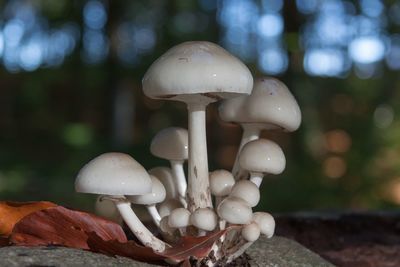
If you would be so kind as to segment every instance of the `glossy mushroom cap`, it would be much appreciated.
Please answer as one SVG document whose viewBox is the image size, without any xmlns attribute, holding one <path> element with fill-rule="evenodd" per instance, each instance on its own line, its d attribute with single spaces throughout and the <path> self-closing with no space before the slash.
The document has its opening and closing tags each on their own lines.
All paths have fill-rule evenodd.
<svg viewBox="0 0 400 267">
<path fill-rule="evenodd" d="M 278 174 L 282 173 L 285 168 L 286 160 L 283 152 L 281 148 L 274 142 L 269 140 L 263 139 L 259 139 L 248 142 L 242 149 L 239 156 L 239 163 L 242 169 L 252 172 L 267 173 L 274 174 Z"/>
<path fill-rule="evenodd" d="M 184 208 L 180 208 L 173 210 L 168 217 L 168 225 L 172 228 L 181 228 L 186 227 L 190 225 L 190 211 Z"/>
<path fill-rule="evenodd" d="M 110 195 L 136 195 L 145 194 L 151 192 L 152 186 L 152 182 L 149 175 L 143 167 L 129 155 L 121 153 L 112 152 L 103 154 L 95 158 L 85 165 L 79 172 L 75 181 L 75 189 L 77 192 Z"/>
<path fill-rule="evenodd" d="M 168 199 L 163 202 L 159 204 L 158 208 L 158 212 L 159 212 L 161 218 L 166 217 L 164 216 L 169 216 L 172 211 L 178 208 L 183 208 L 181 202 L 176 199 Z"/>
<path fill-rule="evenodd" d="M 175 187 L 174 182 L 174 178 L 171 169 L 167 167 L 156 167 L 149 170 L 148 173 L 158 178 L 160 182 L 164 185 L 166 192 L 166 199 L 178 198 L 178 193 Z"/>
<path fill-rule="evenodd" d="M 271 238 L 273 236 L 275 229 L 275 221 L 273 217 L 273 216 L 266 212 L 255 212 L 253 215 L 252 221 L 254 221 L 259 226 L 261 233 L 261 234 L 265 235 L 269 238 Z"/>
<path fill-rule="evenodd" d="M 225 196 L 229 194 L 232 188 L 235 183 L 235 180 L 231 172 L 224 170 L 218 170 L 211 172 L 209 176 L 211 193 L 215 196 Z"/>
<path fill-rule="evenodd" d="M 129 195 L 126 196 L 128 200 L 132 203 L 136 204 L 149 205 L 155 204 L 164 201 L 166 196 L 166 192 L 164 187 L 162 183 L 154 176 L 150 175 L 150 176 L 152 183 L 152 191 L 146 194 L 140 195 L 129 196 Z"/>
<path fill-rule="evenodd" d="M 300 126 L 301 120 L 301 112 L 297 102 L 286 86 L 278 80 L 273 78 L 262 78 L 255 81 L 253 90 L 250 96 L 243 96 L 236 98 L 223 101 L 219 108 L 220 117 L 225 121 L 244 124 L 249 123 L 258 123 L 261 129 L 282 129 L 289 132 L 294 131 Z"/>
<path fill-rule="evenodd" d="M 209 208 L 199 208 L 192 213 L 190 217 L 190 221 L 192 225 L 193 225 L 199 229 L 207 231 L 210 231 L 214 230 L 217 225 L 218 222 L 218 218 L 216 214 L 213 209 Z"/>
<path fill-rule="evenodd" d="M 260 199 L 260 191 L 258 187 L 252 182 L 248 180 L 240 180 L 235 184 L 230 193 L 229 196 L 237 197 L 242 199 L 247 202 L 247 203 L 250 207 L 254 207 L 259 203 Z"/>
<path fill-rule="evenodd" d="M 186 129 L 177 127 L 170 127 L 162 130 L 156 134 L 152 140 L 150 147 L 150 150 L 153 155 L 163 159 L 172 160 L 178 160 L 180 161 L 188 159 L 188 132 Z"/>
<path fill-rule="evenodd" d="M 243 227 L 242 232 L 241 230 L 242 236 L 247 242 L 253 242 L 257 240 L 259 238 L 260 234 L 260 229 L 258 225 L 258 224 L 253 222 Z"/>
<path fill-rule="evenodd" d="M 171 48 L 151 65 L 144 77 L 142 81 L 144 94 L 151 98 L 178 100 L 188 103 L 193 101 L 194 95 L 197 95 L 196 103 L 202 97 L 204 102 L 209 103 L 213 102 L 219 99 L 223 99 L 235 97 L 241 94 L 250 94 L 253 84 L 253 78 L 248 68 L 238 59 L 221 47 L 213 43 L 204 41 L 194 41 L 182 43 Z"/>
<path fill-rule="evenodd" d="M 220 203 L 217 209 L 217 212 L 220 218 L 221 218 L 232 224 L 247 224 L 251 221 L 252 215 L 252 210 L 250 206 L 243 200 L 239 198 L 235 197 L 227 197 Z"/>
</svg>

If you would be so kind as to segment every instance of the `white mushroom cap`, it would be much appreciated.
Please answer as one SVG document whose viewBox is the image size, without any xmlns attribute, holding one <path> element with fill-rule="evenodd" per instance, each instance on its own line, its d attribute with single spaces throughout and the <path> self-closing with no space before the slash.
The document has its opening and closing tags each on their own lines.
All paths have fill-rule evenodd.
<svg viewBox="0 0 400 267">
<path fill-rule="evenodd" d="M 164 186 L 155 176 L 151 175 L 150 176 L 152 183 L 152 191 L 146 194 L 141 195 L 137 195 L 131 196 L 127 195 L 127 199 L 132 203 L 137 204 L 148 205 L 152 205 L 164 201 L 166 196 L 166 192 Z"/>
<path fill-rule="evenodd" d="M 254 207 L 259 203 L 260 199 L 260 191 L 258 187 L 252 182 L 248 180 L 239 180 L 233 187 L 231 192 L 229 196 L 237 197 L 242 199 L 247 202 L 247 203 L 250 207 Z"/>
<path fill-rule="evenodd" d="M 250 96 L 245 96 L 223 101 L 219 108 L 219 113 L 223 121 L 235 122 L 243 124 L 248 123 L 258 123 L 262 129 L 269 129 L 282 128 L 286 131 L 290 132 L 296 130 L 300 126 L 301 120 L 301 112 L 297 102 L 286 86 L 278 80 L 273 78 L 262 78 L 255 81 L 253 90 Z"/>
<path fill-rule="evenodd" d="M 225 196 L 229 194 L 231 190 L 233 185 L 235 184 L 235 180 L 231 172 L 230 172 L 226 170 L 218 170 L 211 172 L 209 177 L 210 181 L 210 189 L 212 194 L 216 196 Z"/>
<path fill-rule="evenodd" d="M 260 229 L 258 225 L 258 224 L 253 222 L 243 227 L 242 232 L 241 230 L 242 236 L 247 242 L 253 242 L 257 240 L 259 238 L 260 234 Z"/>
<path fill-rule="evenodd" d="M 122 218 L 114 202 L 113 201 L 108 199 L 103 196 L 98 196 L 96 200 L 95 207 L 95 214 L 99 216 L 115 222 L 120 223 L 122 222 Z"/>
<path fill-rule="evenodd" d="M 181 203 L 181 202 L 176 199 L 168 199 L 163 202 L 159 204 L 158 209 L 161 218 L 170 215 L 171 211 L 172 211 L 178 208 L 182 208 L 183 207 Z"/>
<path fill-rule="evenodd" d="M 166 233 L 170 233 L 170 234 L 174 232 L 174 229 L 170 227 L 168 223 L 169 217 L 170 216 L 167 216 L 163 217 L 160 221 L 160 229 L 161 231 Z"/>
<path fill-rule="evenodd" d="M 75 181 L 75 189 L 77 192 L 110 195 L 136 195 L 145 194 L 151 192 L 152 182 L 146 170 L 140 164 L 127 154 L 113 152 L 103 154 L 95 158 L 85 165 L 79 172 Z"/>
<path fill-rule="evenodd" d="M 252 215 L 252 210 L 250 206 L 243 200 L 239 198 L 235 197 L 227 197 L 220 203 L 217 209 L 217 212 L 220 218 L 221 218 L 232 224 L 247 224 L 251 221 Z"/>
<path fill-rule="evenodd" d="M 199 229 L 207 231 L 210 231 L 214 230 L 217 225 L 218 222 L 218 218 L 216 214 L 213 209 L 209 208 L 199 208 L 192 213 L 190 217 L 190 221 L 192 225 L 193 225 Z"/>
<path fill-rule="evenodd" d="M 142 82 L 144 94 L 151 98 L 179 100 L 185 102 L 189 102 L 193 101 L 193 95 L 204 98 L 204 101 L 210 103 L 222 98 L 223 99 L 239 96 L 237 94 L 250 94 L 253 84 L 253 78 L 248 68 L 239 60 L 224 49 L 216 44 L 204 41 L 195 41 L 180 44 L 171 48 L 151 65 L 144 77 Z"/>
<path fill-rule="evenodd" d="M 282 173 L 285 168 L 286 160 L 283 152 L 281 148 L 274 142 L 269 140 L 263 139 L 257 139 L 249 142 L 244 146 L 240 152 L 239 159 L 239 163 L 242 168 L 251 172 L 267 173 L 274 174 L 278 174 Z"/>
<path fill-rule="evenodd" d="M 173 210 L 168 217 L 168 223 L 170 227 L 175 228 L 181 228 L 186 227 L 190 225 L 190 211 L 184 208 L 179 208 L 174 210 Z"/>
<path fill-rule="evenodd" d="M 178 160 L 180 161 L 188 159 L 188 132 L 186 129 L 177 127 L 170 127 L 162 130 L 156 134 L 152 140 L 150 148 L 151 153 L 155 156 L 165 159 L 170 160 Z"/>
<path fill-rule="evenodd" d="M 266 212 L 255 212 L 253 215 L 252 221 L 253 221 L 258 224 L 258 225 L 260 228 L 261 234 L 265 235 L 269 238 L 271 238 L 273 236 L 275 229 L 275 221 L 272 215 Z"/>
<path fill-rule="evenodd" d="M 174 178 L 171 169 L 167 167 L 157 167 L 150 169 L 148 172 L 149 174 L 154 176 L 157 177 L 164 186 L 166 191 L 166 199 L 174 198 L 178 198 L 178 193 L 175 187 L 174 182 Z"/>
</svg>

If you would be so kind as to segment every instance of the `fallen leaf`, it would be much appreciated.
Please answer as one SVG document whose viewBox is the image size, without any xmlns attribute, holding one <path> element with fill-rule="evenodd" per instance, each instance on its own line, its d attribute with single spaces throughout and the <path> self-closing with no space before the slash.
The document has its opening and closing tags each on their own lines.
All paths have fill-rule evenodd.
<svg viewBox="0 0 400 267">
<path fill-rule="evenodd" d="M 15 225 L 10 238 L 11 243 L 17 245 L 31 246 L 50 245 L 57 245 L 76 248 L 86 249 L 90 249 L 87 243 L 88 237 L 88 233 L 94 232 L 102 239 L 106 241 L 113 240 L 117 240 L 123 243 L 127 242 L 126 237 L 120 225 L 91 214 L 83 212 L 70 210 L 60 206 L 35 212 L 26 216 Z"/>
<path fill-rule="evenodd" d="M 24 217 L 34 212 L 48 208 L 57 206 L 56 204 L 49 202 L 44 201 L 36 202 L 15 202 L 5 201 L 0 203 L 0 236 L 7 237 L 11 232 L 15 224 L 21 220 Z"/>
</svg>

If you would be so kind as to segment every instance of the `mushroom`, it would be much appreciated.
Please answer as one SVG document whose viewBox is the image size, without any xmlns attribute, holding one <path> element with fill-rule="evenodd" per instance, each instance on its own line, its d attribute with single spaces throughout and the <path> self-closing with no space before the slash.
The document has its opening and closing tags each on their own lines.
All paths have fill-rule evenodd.
<svg viewBox="0 0 400 267">
<path fill-rule="evenodd" d="M 209 208 L 200 208 L 196 210 L 190 215 L 190 220 L 191 224 L 199 229 L 199 236 L 203 236 L 206 235 L 206 231 L 213 231 L 217 225 L 218 219 L 217 215 L 216 214 L 213 209 Z"/>
<path fill-rule="evenodd" d="M 157 211 L 156 204 L 161 202 L 165 200 L 166 195 L 166 191 L 163 185 L 155 176 L 151 175 L 150 176 L 152 183 L 152 191 L 149 193 L 141 195 L 135 195 L 127 196 L 127 198 L 131 203 L 136 204 L 145 205 L 154 222 L 159 227 L 161 218 L 159 212 Z"/>
<path fill-rule="evenodd" d="M 241 168 L 245 170 L 250 172 L 250 179 L 253 183 L 259 187 L 261 183 L 265 173 L 276 174 L 282 173 L 285 168 L 286 160 L 283 152 L 281 148 L 274 142 L 269 140 L 263 139 L 258 139 L 247 143 L 242 149 L 239 156 L 239 163 Z"/>
<path fill-rule="evenodd" d="M 122 218 L 115 205 L 114 202 L 108 199 L 102 195 L 101 195 L 97 197 L 95 205 L 95 214 L 99 216 L 115 222 L 121 225 L 122 223 Z"/>
<path fill-rule="evenodd" d="M 185 42 L 170 49 L 152 64 L 143 78 L 143 91 L 149 98 L 181 101 L 187 104 L 188 112 L 189 138 L 189 169 L 187 194 L 188 198 L 188 210 L 193 211 L 199 208 L 213 207 L 209 187 L 205 115 L 206 105 L 221 99 L 227 99 L 250 93 L 252 89 L 253 79 L 249 70 L 243 63 L 218 45 L 208 42 L 198 41 L 196 42 Z"/>
<path fill-rule="evenodd" d="M 188 158 L 188 134 L 187 130 L 182 128 L 176 127 L 170 127 L 162 130 L 156 134 L 152 140 L 150 148 L 151 153 L 156 156 L 170 161 L 172 171 L 175 177 L 174 183 L 179 195 L 179 198 L 183 205 L 186 206 L 186 202 L 185 198 L 186 194 L 187 186 L 183 165 Z"/>
<path fill-rule="evenodd" d="M 247 224 L 251 221 L 252 215 L 252 210 L 250 206 L 243 200 L 239 198 L 235 197 L 231 197 L 229 196 L 222 201 L 219 205 L 217 209 L 217 214 L 218 212 L 219 217 L 231 224 Z"/>
<path fill-rule="evenodd" d="M 183 237 L 186 233 L 186 229 L 190 224 L 190 215 L 191 215 L 190 211 L 184 208 L 178 208 L 174 210 L 173 210 L 168 217 L 168 224 L 171 228 L 178 229 Z"/>
<path fill-rule="evenodd" d="M 222 120 L 237 123 L 241 125 L 243 129 L 243 133 L 234 166 L 232 172 L 236 179 L 246 178 L 246 172 L 241 171 L 238 162 L 238 156 L 244 145 L 248 142 L 259 138 L 261 130 L 266 129 L 268 130 L 279 129 L 289 132 L 295 131 L 299 126 L 301 122 L 301 112 L 297 102 L 286 86 L 278 80 L 273 78 L 262 78 L 255 81 L 253 90 L 250 96 L 243 96 L 236 98 L 223 101 L 219 108 L 219 113 Z"/>
<path fill-rule="evenodd" d="M 169 217 L 170 216 L 164 216 L 166 217 L 162 217 L 160 223 L 160 227 L 161 233 L 166 240 L 169 241 L 173 242 L 175 239 L 174 237 L 175 229 L 171 228 L 168 223 Z"/>
<path fill-rule="evenodd" d="M 256 241 L 259 237 L 261 232 L 260 233 L 260 228 L 257 223 L 253 222 L 244 226 L 241 232 L 243 238 L 248 242 L 252 242 Z"/>
<path fill-rule="evenodd" d="M 164 251 L 167 244 L 155 237 L 142 223 L 131 208 L 131 203 L 123 195 L 141 195 L 150 193 L 152 189 L 152 182 L 148 174 L 144 168 L 129 155 L 121 153 L 105 153 L 95 158 L 85 165 L 79 172 L 75 181 L 75 189 L 77 192 L 108 195 L 106 197 L 114 202 L 123 219 L 133 233 L 145 246 L 150 247 L 156 251 Z"/>
<path fill-rule="evenodd" d="M 210 186 L 211 194 L 213 194 L 216 198 L 216 205 L 217 207 L 222 197 L 229 195 L 230 192 L 235 183 L 234 177 L 233 176 L 229 171 L 225 170 L 214 170 L 216 171 L 211 172 L 209 176 L 210 182 Z"/>
<path fill-rule="evenodd" d="M 157 177 L 164 186 L 166 191 L 166 199 L 179 199 L 178 193 L 177 189 L 175 185 L 175 180 L 172 173 L 171 169 L 167 167 L 157 167 L 150 169 L 148 172 L 149 174 L 154 176 Z"/>
<path fill-rule="evenodd" d="M 180 201 L 179 201 L 175 199 L 168 199 L 163 202 L 159 204 L 158 209 L 161 219 L 162 218 L 169 215 L 170 214 L 172 210 L 183 207 Z"/>
<path fill-rule="evenodd" d="M 254 221 L 259 226 L 261 234 L 265 235 L 269 238 L 271 238 L 273 236 L 275 229 L 275 221 L 272 215 L 266 212 L 256 212 L 253 214 L 252 221 Z"/>
<path fill-rule="evenodd" d="M 229 196 L 236 197 L 240 198 L 247 202 L 247 203 L 250 207 L 254 207 L 259 203 L 260 199 L 260 191 L 258 187 L 252 181 L 246 180 L 239 180 L 233 187 Z"/>
</svg>

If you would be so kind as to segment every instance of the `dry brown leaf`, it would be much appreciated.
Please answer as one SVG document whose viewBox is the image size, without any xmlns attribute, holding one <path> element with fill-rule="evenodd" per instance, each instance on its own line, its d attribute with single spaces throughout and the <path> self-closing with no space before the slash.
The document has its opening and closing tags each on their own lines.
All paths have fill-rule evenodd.
<svg viewBox="0 0 400 267">
<path fill-rule="evenodd" d="M 19 221 L 24 217 L 34 212 L 48 208 L 57 206 L 56 204 L 49 202 L 44 201 L 36 202 L 15 202 L 5 201 L 0 203 L 0 237 L 7 237 L 11 232 L 15 224 Z"/>
</svg>

